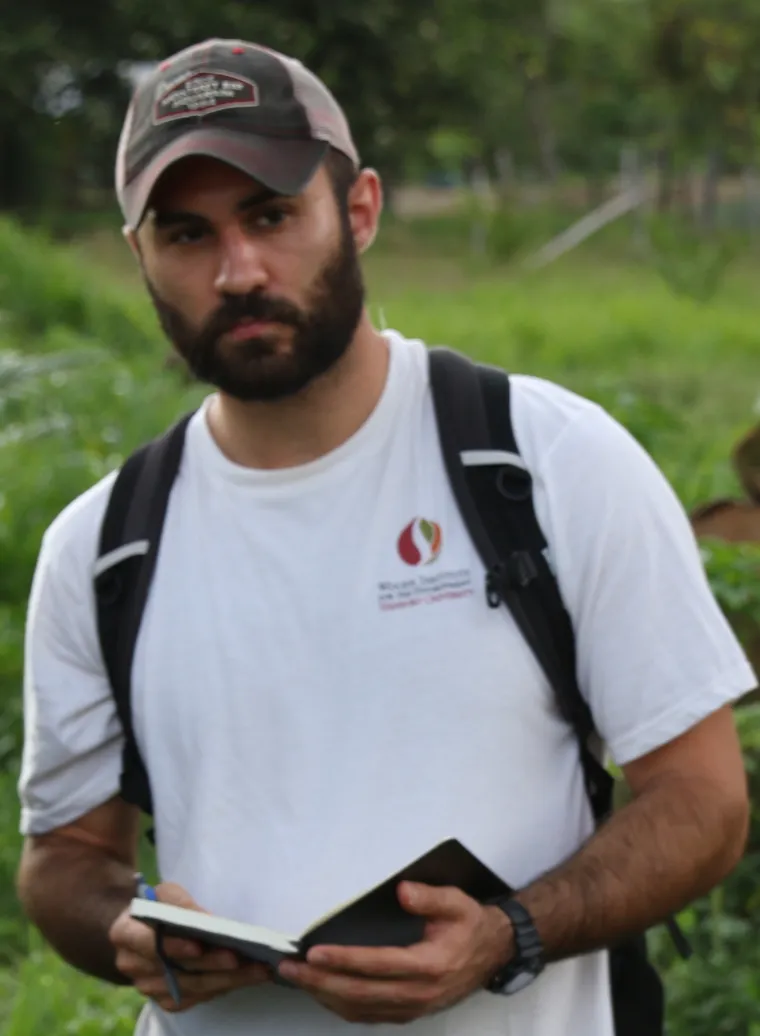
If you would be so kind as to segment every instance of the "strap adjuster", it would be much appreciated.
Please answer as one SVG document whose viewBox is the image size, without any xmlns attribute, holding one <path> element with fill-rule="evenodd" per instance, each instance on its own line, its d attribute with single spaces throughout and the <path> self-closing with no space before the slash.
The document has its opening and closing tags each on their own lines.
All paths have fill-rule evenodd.
<svg viewBox="0 0 760 1036">
<path fill-rule="evenodd" d="M 539 574 L 537 565 L 531 553 L 526 550 L 520 550 L 512 553 L 509 557 L 503 573 L 506 585 L 518 589 L 523 589 L 536 579 Z"/>
</svg>

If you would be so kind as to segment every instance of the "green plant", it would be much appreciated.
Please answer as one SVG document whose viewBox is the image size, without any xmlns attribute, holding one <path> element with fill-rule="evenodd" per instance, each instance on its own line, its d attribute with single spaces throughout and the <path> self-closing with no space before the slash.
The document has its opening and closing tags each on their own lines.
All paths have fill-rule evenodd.
<svg viewBox="0 0 760 1036">
<path fill-rule="evenodd" d="M 40 937 L 34 931 L 30 935 L 29 952 L 14 975 L 0 972 L 0 1020 L 4 1036 L 40 1036 L 44 1033 L 64 1033 L 68 1036 L 132 1036 L 142 1000 L 134 990 L 110 986 L 74 971 L 44 945 Z"/>
<path fill-rule="evenodd" d="M 706 233 L 685 220 L 672 217 L 657 216 L 648 221 L 648 256 L 653 268 L 657 270 L 667 285 L 675 292 L 705 303 L 715 296 L 724 281 L 730 266 L 740 254 L 744 246 L 737 236 L 724 232 Z"/>
</svg>

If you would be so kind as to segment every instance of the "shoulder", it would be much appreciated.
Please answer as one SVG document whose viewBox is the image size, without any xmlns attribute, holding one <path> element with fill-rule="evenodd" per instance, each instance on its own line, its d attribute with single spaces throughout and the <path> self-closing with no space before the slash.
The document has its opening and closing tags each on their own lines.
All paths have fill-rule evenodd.
<svg viewBox="0 0 760 1036">
<path fill-rule="evenodd" d="M 88 580 L 92 577 L 94 564 L 98 556 L 102 525 L 107 511 L 113 490 L 123 466 L 120 465 L 74 499 L 57 514 L 45 531 L 41 544 L 38 567 L 47 572 L 52 571 L 62 574 L 75 571 L 79 581 Z M 188 415 L 196 434 L 189 435 L 183 455 L 197 453 L 198 449 L 197 429 L 203 425 L 203 405 Z M 160 443 L 163 437 L 159 436 L 142 444 L 138 451 Z M 134 453 L 124 458 L 125 465 Z M 175 429 L 173 424 L 168 431 Z"/>
<path fill-rule="evenodd" d="M 588 426 L 605 429 L 609 435 L 618 423 L 598 404 L 554 382 L 530 375 L 512 374 L 510 378 L 511 417 L 518 445 L 526 454 L 526 461 L 544 462 L 556 448 L 579 441 L 586 435 Z"/>
<path fill-rule="evenodd" d="M 75 498 L 59 512 L 49 525 L 45 533 L 45 539 L 58 548 L 63 549 L 69 543 L 92 533 L 99 528 L 105 514 L 112 487 L 118 475 L 119 469 L 114 469 Z"/>
<path fill-rule="evenodd" d="M 553 382 L 526 375 L 511 375 L 511 415 L 516 441 L 526 464 L 539 482 L 543 479 L 577 482 L 582 478 L 611 488 L 622 485 L 633 477 L 662 484 L 665 480 L 657 465 L 637 439 L 611 414 L 599 404 Z"/>
<path fill-rule="evenodd" d="M 112 471 L 69 503 L 52 521 L 43 535 L 38 567 L 62 574 L 69 572 L 89 576 L 97 556 L 101 525 L 106 512 L 112 488 L 119 471 Z"/>
</svg>

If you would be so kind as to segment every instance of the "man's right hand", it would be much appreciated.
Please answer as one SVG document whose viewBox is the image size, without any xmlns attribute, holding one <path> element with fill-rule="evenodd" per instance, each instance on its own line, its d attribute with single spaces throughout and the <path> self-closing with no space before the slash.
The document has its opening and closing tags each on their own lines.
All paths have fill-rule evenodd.
<svg viewBox="0 0 760 1036">
<path fill-rule="evenodd" d="M 272 973 L 265 964 L 244 962 L 231 951 L 206 949 L 198 942 L 172 938 L 166 939 L 164 944 L 166 955 L 194 973 L 176 970 L 175 974 L 181 995 L 181 1004 L 177 1007 L 169 992 L 162 963 L 157 955 L 155 932 L 147 925 L 131 918 L 127 907 L 115 920 L 109 932 L 109 938 L 116 950 L 116 968 L 131 980 L 138 991 L 155 1001 L 164 1010 L 170 1012 L 184 1011 L 236 989 L 262 984 L 272 980 Z M 167 883 L 155 887 L 159 901 L 195 910 L 201 910 L 186 890 L 177 885 Z"/>
</svg>

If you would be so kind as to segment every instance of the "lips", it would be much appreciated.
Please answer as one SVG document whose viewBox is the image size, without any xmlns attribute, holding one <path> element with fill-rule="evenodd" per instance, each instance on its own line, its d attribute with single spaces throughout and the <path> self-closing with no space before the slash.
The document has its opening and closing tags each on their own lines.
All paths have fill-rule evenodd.
<svg viewBox="0 0 760 1036">
<path fill-rule="evenodd" d="M 272 330 L 275 326 L 275 322 L 270 321 L 245 318 L 239 322 L 226 333 L 225 337 L 232 341 L 242 341 L 262 335 Z"/>
</svg>

